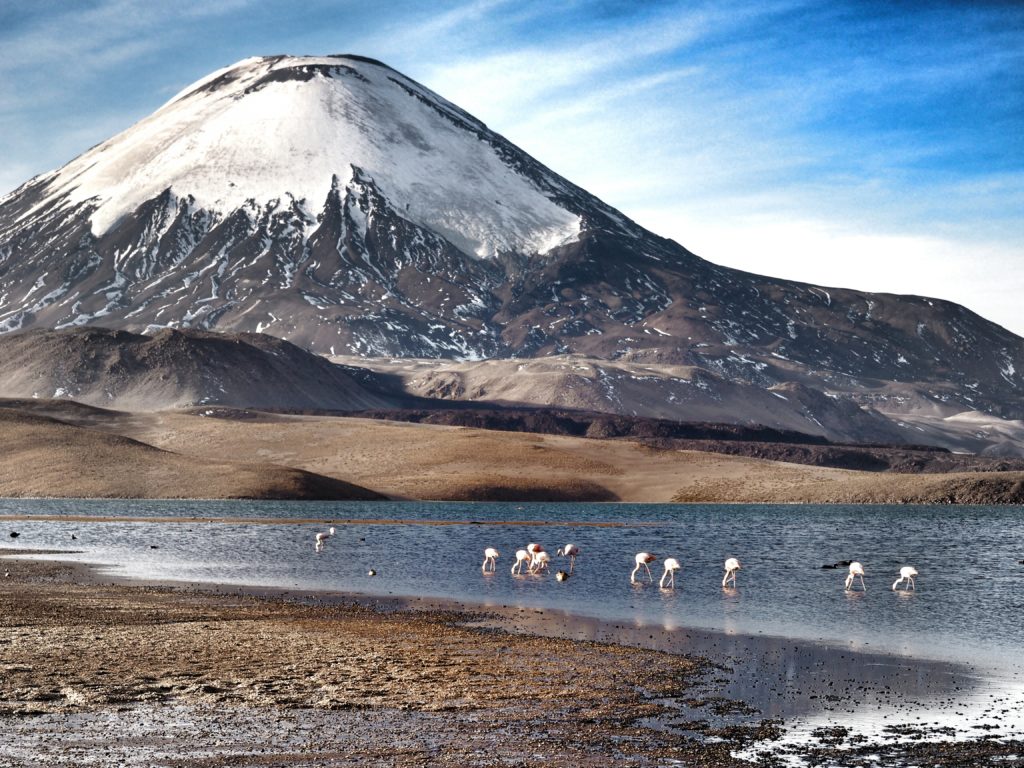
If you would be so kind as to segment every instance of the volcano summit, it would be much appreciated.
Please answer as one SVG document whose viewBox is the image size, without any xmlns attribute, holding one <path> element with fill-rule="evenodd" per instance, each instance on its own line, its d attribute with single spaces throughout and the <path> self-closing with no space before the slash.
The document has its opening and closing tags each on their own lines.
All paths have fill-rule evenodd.
<svg viewBox="0 0 1024 768">
<path fill-rule="evenodd" d="M 830 434 L 816 414 L 833 399 L 894 414 L 944 419 L 965 412 L 1024 419 L 1024 340 L 958 305 L 939 300 L 818 287 L 719 267 L 652 233 L 550 170 L 450 102 L 378 61 L 347 56 L 249 58 L 191 85 L 150 116 L 54 172 L 37 177 L 0 200 L 0 331 L 99 325 L 137 331 L 159 327 L 273 334 L 323 354 L 464 361 L 574 354 L 597 360 L 672 367 L 673 394 L 661 389 L 624 401 L 607 371 L 592 380 L 608 410 L 648 413 L 657 398 L 656 415 L 687 419 L 685 401 L 721 402 L 724 387 L 756 387 L 760 398 L 797 412 L 812 432 Z M 876 435 L 891 440 L 897 427 L 890 422 Z M 736 414 L 730 420 L 758 420 L 757 414 Z M 559 386 L 566 391 L 576 381 L 568 374 Z M 630 376 L 634 393 L 644 377 Z M 793 424 L 766 416 L 763 423 Z"/>
</svg>

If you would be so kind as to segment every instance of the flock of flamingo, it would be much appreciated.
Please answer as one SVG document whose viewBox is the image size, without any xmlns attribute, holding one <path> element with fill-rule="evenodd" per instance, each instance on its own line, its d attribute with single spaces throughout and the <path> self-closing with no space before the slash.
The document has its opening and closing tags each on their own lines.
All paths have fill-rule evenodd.
<svg viewBox="0 0 1024 768">
<path fill-rule="evenodd" d="M 536 543 L 529 543 L 525 548 L 517 550 L 511 570 L 512 575 L 521 575 L 525 567 L 527 574 L 539 574 L 548 570 L 552 558 L 544 547 Z M 576 560 L 582 551 L 577 545 L 570 543 L 556 550 L 557 556 L 569 558 L 569 571 L 558 570 L 555 577 L 559 581 L 565 581 L 573 574 Z M 640 552 L 635 555 L 635 566 L 630 575 L 630 583 L 637 584 L 637 575 L 641 569 L 645 570 L 650 582 L 654 581 L 649 565 L 659 559 L 656 555 L 646 552 Z M 671 556 L 663 560 L 663 573 L 658 585 L 664 589 L 675 588 L 675 572 L 681 569 L 680 561 Z M 859 579 L 861 590 L 867 592 L 864 580 L 865 570 L 860 562 L 854 561 L 849 563 L 849 570 L 844 586 L 846 591 L 852 591 L 855 579 Z M 725 560 L 722 587 L 736 587 L 737 572 L 742 568 L 739 559 L 732 557 Z M 903 582 L 905 591 L 916 590 L 915 578 L 919 572 L 909 565 L 900 568 L 899 577 L 892 585 L 893 592 Z M 492 547 L 486 547 L 482 567 L 483 573 L 495 573 L 500 552 Z M 326 542 L 335 535 L 335 528 L 331 527 L 328 532 L 318 532 L 315 536 L 315 551 L 321 552 Z"/>
<path fill-rule="evenodd" d="M 516 550 L 516 560 L 511 569 L 512 574 L 517 575 L 522 573 L 524 565 L 528 574 L 538 574 L 548 569 L 551 558 L 541 545 L 531 542 L 523 549 Z M 637 583 L 637 575 L 643 568 L 652 584 L 653 576 L 649 566 L 659 558 L 655 555 L 647 552 L 639 552 L 634 557 L 635 566 L 630 575 L 630 583 Z M 670 557 L 663 561 L 663 572 L 658 585 L 665 590 L 675 587 L 675 573 L 682 568 L 678 559 Z M 558 581 L 564 581 L 573 573 L 576 559 L 580 553 L 580 548 L 574 544 L 567 544 L 557 550 L 557 556 L 569 557 L 569 571 L 560 570 L 555 573 Z M 736 587 L 737 572 L 743 567 L 738 559 L 731 557 L 725 560 L 722 587 Z M 893 592 L 903 582 L 905 591 L 916 590 L 915 578 L 919 573 L 911 565 L 900 568 L 900 576 L 892 585 Z M 865 572 L 862 563 L 856 561 L 849 563 L 849 572 L 844 585 L 846 591 L 852 590 L 855 578 L 859 578 L 862 592 L 867 590 L 864 581 Z M 494 573 L 500 552 L 492 546 L 484 549 L 483 573 Z"/>
</svg>

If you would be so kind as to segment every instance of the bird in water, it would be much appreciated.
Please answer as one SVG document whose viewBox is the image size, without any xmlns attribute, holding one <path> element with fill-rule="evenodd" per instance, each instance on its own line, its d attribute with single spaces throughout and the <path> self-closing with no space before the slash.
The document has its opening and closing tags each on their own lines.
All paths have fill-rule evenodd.
<svg viewBox="0 0 1024 768">
<path fill-rule="evenodd" d="M 849 573 L 845 581 L 845 588 L 847 591 L 851 590 L 855 577 L 859 577 L 862 589 L 862 591 L 867 591 L 864 582 L 864 569 L 861 563 L 857 561 L 852 561 L 849 566 Z"/>
<path fill-rule="evenodd" d="M 376 571 L 374 569 L 370 569 L 367 574 L 368 576 L 372 577 L 376 575 Z"/>
<path fill-rule="evenodd" d="M 646 570 L 651 583 L 653 583 L 653 576 L 650 571 L 649 564 L 657 560 L 657 556 L 646 552 L 641 552 L 636 554 L 635 559 L 635 567 L 632 572 L 630 578 L 631 583 L 636 583 L 636 575 L 641 567 Z"/>
<path fill-rule="evenodd" d="M 315 536 L 315 551 L 318 552 L 322 551 L 326 541 L 335 535 L 335 527 L 330 527 L 328 532 L 318 532 Z"/>
<path fill-rule="evenodd" d="M 900 576 L 893 584 L 892 589 L 895 591 L 900 583 L 905 581 L 907 582 L 905 590 L 913 589 L 916 592 L 916 586 L 914 578 L 918 573 L 915 568 L 909 566 L 905 566 L 900 569 Z"/>
<path fill-rule="evenodd" d="M 530 553 L 531 557 L 531 561 L 530 566 L 532 567 L 536 558 L 541 552 L 545 552 L 544 547 L 536 543 L 532 542 L 527 545 L 526 549 Z"/>
<path fill-rule="evenodd" d="M 482 570 L 485 572 L 496 572 L 496 561 L 499 556 L 499 552 L 493 548 L 489 547 L 484 550 L 484 558 L 482 566 Z"/>
<path fill-rule="evenodd" d="M 562 582 L 568 579 L 570 574 L 562 570 L 556 571 L 556 581 Z"/>
<path fill-rule="evenodd" d="M 10 538 L 15 539 L 19 537 L 20 533 L 15 531 L 11 531 L 9 535 L 10 535 Z"/>
<path fill-rule="evenodd" d="M 578 546 L 570 543 L 557 550 L 557 555 L 571 558 L 570 559 L 570 565 L 569 574 L 573 574 L 576 557 L 580 554 L 580 550 Z"/>
<path fill-rule="evenodd" d="M 528 565 L 532 559 L 531 553 L 525 549 L 520 549 L 516 551 L 516 560 L 511 570 L 512 574 L 520 574 L 524 564 Z"/>
<path fill-rule="evenodd" d="M 678 560 L 670 557 L 665 559 L 664 564 L 664 571 L 659 584 L 660 588 L 665 588 L 669 587 L 674 588 L 674 578 L 675 572 L 681 568 L 680 564 Z M 668 585 L 665 584 L 667 578 Z"/>
<path fill-rule="evenodd" d="M 741 569 L 741 565 L 737 558 L 729 558 L 724 562 L 725 574 L 722 583 L 723 588 L 727 586 L 729 582 L 732 582 L 732 587 L 736 587 L 736 572 Z"/>
<path fill-rule="evenodd" d="M 529 573 L 539 573 L 542 571 L 547 569 L 550 562 L 550 555 L 542 550 L 535 554 L 529 568 Z"/>
</svg>

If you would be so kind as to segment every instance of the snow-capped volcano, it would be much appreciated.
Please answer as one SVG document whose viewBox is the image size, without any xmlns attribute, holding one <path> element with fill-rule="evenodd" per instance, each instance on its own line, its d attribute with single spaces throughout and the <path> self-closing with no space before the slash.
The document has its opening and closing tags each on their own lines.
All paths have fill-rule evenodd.
<svg viewBox="0 0 1024 768">
<path fill-rule="evenodd" d="M 253 204 L 261 209 L 273 201 L 283 208 L 293 205 L 305 214 L 305 230 L 315 228 L 316 216 L 334 187 L 351 188 L 356 170 L 369 177 L 408 220 L 437 232 L 468 253 L 488 257 L 500 252 L 542 253 L 579 235 L 580 217 L 560 207 L 502 157 L 484 125 L 421 85 L 378 63 L 352 57 L 300 58 L 250 58 L 212 75 L 187 88 L 151 116 L 79 157 L 47 179 L 47 193 L 40 205 L 58 199 L 95 205 L 90 220 L 92 233 L 100 237 L 144 203 L 169 190 L 177 200 L 188 199 L 191 207 L 220 217 Z"/>
<path fill-rule="evenodd" d="M 816 415 L 835 397 L 895 414 L 927 413 L 939 419 L 968 410 L 1024 419 L 1024 340 L 956 304 L 919 297 L 871 294 L 770 278 L 720 267 L 649 231 L 558 175 L 445 99 L 379 62 L 355 56 L 273 57 L 243 60 L 188 87 L 151 116 L 54 172 L 33 179 L 0 201 L 0 331 L 97 325 L 129 330 L 166 327 L 268 333 L 327 355 L 464 359 L 577 355 L 629 365 L 667 366 L 654 395 L 648 373 L 567 372 L 553 388 L 559 402 L 576 402 L 575 391 L 586 389 L 589 406 L 636 412 L 639 398 L 658 399 L 656 416 L 687 418 L 687 402 L 722 402 L 729 384 L 753 386 L 814 434 L 838 434 Z M 493 383 L 464 394 L 483 398 Z"/>
</svg>

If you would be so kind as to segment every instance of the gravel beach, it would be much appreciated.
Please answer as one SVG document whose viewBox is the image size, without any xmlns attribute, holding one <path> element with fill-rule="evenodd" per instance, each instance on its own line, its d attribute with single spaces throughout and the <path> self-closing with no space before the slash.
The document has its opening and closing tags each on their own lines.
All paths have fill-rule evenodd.
<svg viewBox="0 0 1024 768">
<path fill-rule="evenodd" d="M 558 766 L 751 765 L 736 752 L 762 765 L 1024 765 L 1024 744 L 1019 733 L 980 731 L 979 738 L 953 740 L 940 729 L 908 720 L 901 739 L 863 745 L 842 729 L 824 730 L 804 745 L 773 749 L 786 727 L 786 716 L 818 698 L 815 685 L 825 689 L 844 681 L 821 678 L 822 660 L 798 649 L 780 656 L 782 645 L 755 641 L 741 649 L 755 666 L 730 666 L 701 652 L 715 650 L 706 638 L 675 632 L 673 644 L 637 627 L 599 629 L 555 614 L 506 607 L 468 611 L 409 603 L 286 593 L 263 594 L 225 589 L 112 582 L 86 566 L 6 558 L 0 590 L 0 762 L 6 766 L 305 766 L 392 765 L 513 766 L 539 762 Z M 798 696 L 779 694 L 780 710 L 761 691 L 743 699 L 747 676 L 770 677 L 797 658 L 807 663 Z M 938 696 L 961 683 L 926 665 L 904 676 Z M 902 696 L 900 675 L 886 672 L 860 696 Z"/>
</svg>

